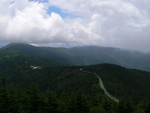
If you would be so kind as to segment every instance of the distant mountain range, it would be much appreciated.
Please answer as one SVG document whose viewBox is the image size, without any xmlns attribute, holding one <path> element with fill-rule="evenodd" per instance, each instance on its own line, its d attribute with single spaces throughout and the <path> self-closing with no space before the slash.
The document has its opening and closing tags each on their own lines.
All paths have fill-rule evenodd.
<svg viewBox="0 0 150 113">
<path fill-rule="evenodd" d="M 35 57 L 46 59 L 53 61 L 58 62 L 62 64 L 69 65 L 74 65 L 78 66 L 83 65 L 91 65 L 95 64 L 108 63 L 120 65 L 128 68 L 141 69 L 141 70 L 150 71 L 150 54 L 148 53 L 144 53 L 132 51 L 124 50 L 116 48 L 104 47 L 92 46 L 82 47 L 64 48 L 45 47 L 37 47 L 27 44 L 10 44 L 0 49 L 0 52 L 3 51 L 9 50 L 18 52 L 19 53 L 26 56 Z M 12 53 L 9 54 L 12 55 Z"/>
</svg>

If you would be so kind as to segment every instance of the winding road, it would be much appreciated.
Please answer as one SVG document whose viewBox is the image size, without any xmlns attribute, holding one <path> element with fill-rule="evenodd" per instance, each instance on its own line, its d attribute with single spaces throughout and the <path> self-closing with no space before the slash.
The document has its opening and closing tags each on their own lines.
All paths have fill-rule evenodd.
<svg viewBox="0 0 150 113">
<path fill-rule="evenodd" d="M 119 103 L 119 100 L 110 94 L 105 87 L 102 80 L 98 74 L 97 73 L 93 73 L 88 71 L 86 71 L 82 69 L 83 72 L 93 74 L 97 77 L 99 81 L 99 85 L 100 87 L 104 92 L 106 96 L 107 96 L 114 101 L 118 103 Z M 81 70 L 81 69 L 80 68 L 80 70 Z"/>
</svg>

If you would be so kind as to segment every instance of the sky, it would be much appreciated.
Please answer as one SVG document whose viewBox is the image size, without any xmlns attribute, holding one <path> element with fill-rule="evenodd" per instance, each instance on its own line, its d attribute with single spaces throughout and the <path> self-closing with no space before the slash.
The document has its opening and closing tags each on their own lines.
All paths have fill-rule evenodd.
<svg viewBox="0 0 150 113">
<path fill-rule="evenodd" d="M 13 42 L 20 43 L 29 43 L 34 45 L 51 46 L 70 46 L 81 46 L 94 45 L 101 46 L 114 47 L 134 50 L 150 52 L 150 10 L 149 3 L 150 5 L 150 0 L 0 0 L 0 47 L 4 44 Z"/>
</svg>

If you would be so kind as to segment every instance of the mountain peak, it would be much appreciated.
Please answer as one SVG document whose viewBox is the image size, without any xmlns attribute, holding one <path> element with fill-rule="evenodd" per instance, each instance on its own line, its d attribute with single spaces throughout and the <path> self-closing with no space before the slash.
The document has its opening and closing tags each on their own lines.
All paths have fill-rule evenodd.
<svg viewBox="0 0 150 113">
<path fill-rule="evenodd" d="M 31 45 L 26 43 L 11 43 L 3 47 L 3 49 L 10 48 L 23 47 L 35 47 Z"/>
</svg>

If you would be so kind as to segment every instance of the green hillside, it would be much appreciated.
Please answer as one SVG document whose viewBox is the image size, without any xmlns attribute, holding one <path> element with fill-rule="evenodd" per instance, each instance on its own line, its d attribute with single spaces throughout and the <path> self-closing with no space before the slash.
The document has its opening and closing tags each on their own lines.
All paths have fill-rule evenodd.
<svg viewBox="0 0 150 113">
<path fill-rule="evenodd" d="M 150 111 L 150 73 L 148 72 L 132 69 L 124 68 L 124 67 L 112 64 L 100 64 L 88 66 L 70 66 L 66 65 L 68 62 L 68 57 L 65 64 L 61 62 L 61 63 L 56 59 L 62 58 L 60 59 L 66 58 L 66 54 L 73 57 L 69 61 L 73 62 L 80 61 L 82 57 L 76 59 L 75 54 L 71 54 L 63 48 L 57 48 L 57 54 L 51 54 L 56 52 L 54 48 L 49 53 L 50 57 L 52 55 L 56 60 L 48 59 L 47 54 L 42 53 L 45 49 L 40 51 L 39 52 L 39 48 L 25 44 L 18 47 L 15 47 L 19 45 L 9 45 L 5 47 L 0 50 L 0 113 L 149 113 Z M 108 93 L 118 99 L 119 103 L 110 98 L 100 86 L 99 80 L 96 74 L 101 78 Z M 78 49 L 73 51 L 79 56 Z M 86 57 L 89 62 L 90 56 L 88 59 L 88 52 Z M 47 47 L 46 51 L 50 51 Z M 36 54 L 35 49 L 38 49 Z M 43 57 L 39 55 L 43 55 Z"/>
<path fill-rule="evenodd" d="M 41 90 L 48 90 L 50 89 L 55 90 L 59 92 L 67 91 L 67 93 L 78 90 L 87 90 L 89 87 L 89 92 L 84 93 L 88 95 L 95 92 L 92 91 L 97 89 L 99 92 L 99 87 L 97 86 L 98 82 L 98 81 L 97 77 L 93 74 L 92 73 L 96 73 L 101 77 L 107 89 L 114 95 L 121 99 L 125 99 L 127 98 L 134 99 L 132 98 L 139 99 L 144 98 L 146 99 L 150 97 L 150 88 L 149 90 L 150 82 L 150 73 L 136 70 L 127 69 L 116 65 L 108 64 L 104 64 L 91 66 L 83 67 L 52 67 L 46 68 L 48 67 L 43 67 L 40 69 L 34 69 L 29 66 L 31 65 L 22 65 L 21 62 L 24 59 L 15 59 L 13 63 L 9 63 L 9 65 L 5 65 L 1 64 L 0 67 L 1 73 L 0 71 L 1 76 L 0 77 L 3 78 L 7 78 L 7 82 L 15 86 L 23 88 L 29 88 L 32 84 L 36 84 Z M 80 68 L 92 72 L 91 74 L 87 73 L 84 72 L 80 70 Z M 9 60 L 7 60 L 8 64 Z M 140 88 L 140 93 L 139 91 Z M 137 94 L 139 95 L 134 95 Z"/>
<path fill-rule="evenodd" d="M 149 90 L 150 82 L 150 74 L 149 72 L 139 71 L 140 70 L 127 69 L 120 66 L 109 64 L 103 64 L 101 65 L 97 65 L 86 67 L 84 68 L 87 70 L 92 71 L 90 72 L 95 72 L 99 75 L 100 75 L 103 80 L 104 83 L 111 93 L 119 97 L 123 97 L 125 99 L 131 99 L 135 98 L 135 101 L 137 98 L 148 97 L 149 99 L 150 93 L 150 88 Z M 139 91 L 140 89 L 140 93 Z"/>
<path fill-rule="evenodd" d="M 96 113 L 100 110 L 102 113 L 106 113 L 112 111 L 116 113 L 123 113 L 119 111 L 121 106 L 127 107 L 126 110 L 130 106 L 133 109 L 126 112 L 127 113 L 133 113 L 130 111 L 135 111 L 138 109 L 146 110 L 144 109 L 148 109 L 138 105 L 143 105 L 143 101 L 147 106 L 150 99 L 150 92 L 149 88 L 150 82 L 150 73 L 137 70 L 133 70 L 124 68 L 116 65 L 109 64 L 105 64 L 83 67 L 43 67 L 40 69 L 33 69 L 29 67 L 22 65 L 17 65 L 19 61 L 18 57 L 13 64 L 13 66 L 8 64 L 9 60 L 6 64 L 7 65 L 5 69 L 0 65 L 0 73 L 1 87 L 0 94 L 2 94 L 0 97 L 5 103 L 4 97 L 2 96 L 5 91 L 6 94 L 4 95 L 10 99 L 8 103 L 13 102 L 12 98 L 22 99 L 18 101 L 20 102 L 24 101 L 27 103 L 22 103 L 20 107 L 27 107 L 34 102 L 38 101 L 38 105 L 39 109 L 36 109 L 39 113 L 47 113 L 44 107 L 40 108 L 39 106 L 49 106 L 48 109 L 53 110 L 59 110 L 55 113 L 61 112 L 59 113 L 67 113 L 71 111 L 76 109 L 80 113 Z M 99 87 L 98 80 L 94 73 L 97 73 L 102 79 L 107 90 L 114 96 L 119 99 L 121 103 L 117 104 L 103 93 L 103 90 Z M 77 100 L 79 105 L 83 105 L 84 110 L 80 108 L 72 108 Z M 50 105 L 47 103 L 49 96 L 54 99 L 55 104 Z M 28 108 L 21 108 L 21 110 L 26 112 L 30 111 L 30 107 Z M 109 109 L 104 106 L 112 106 Z M 87 73 L 82 70 L 88 71 L 92 73 Z M 71 102 L 70 106 L 66 103 Z M 54 106 L 57 108 L 50 108 Z M 83 103 L 81 102 L 83 98 Z M 127 103 L 129 106 L 126 106 Z M 19 95 L 23 95 L 20 97 Z M 34 106 L 32 106 L 35 110 Z M 61 109 L 58 107 L 62 107 Z"/>
<path fill-rule="evenodd" d="M 46 59 L 49 59 L 53 61 L 60 62 L 64 64 L 75 65 L 91 65 L 95 64 L 108 63 L 120 65 L 128 68 L 139 69 L 150 71 L 150 54 L 146 53 L 142 53 L 133 51 L 129 51 L 116 48 L 103 47 L 93 46 L 82 47 L 66 48 L 62 48 L 44 47 L 36 47 L 26 44 L 11 44 L 7 46 L 3 48 L 1 48 L 5 50 L 7 48 L 13 49 L 27 56 L 38 57 Z"/>
<path fill-rule="evenodd" d="M 21 70 L 21 68 L 24 69 L 21 67 L 39 66 L 46 67 L 52 67 L 63 66 L 67 64 L 60 63 L 56 61 L 53 61 L 49 59 L 41 58 L 37 56 L 38 57 L 34 56 L 29 56 L 24 54 L 13 48 L 5 47 L 4 49 L 3 47 L 0 51 L 0 67 L 3 67 L 5 69 L 8 67 L 4 67 L 8 65 L 9 62 L 9 66 L 12 66 L 8 68 L 11 68 L 9 69 L 20 67 Z"/>
</svg>

